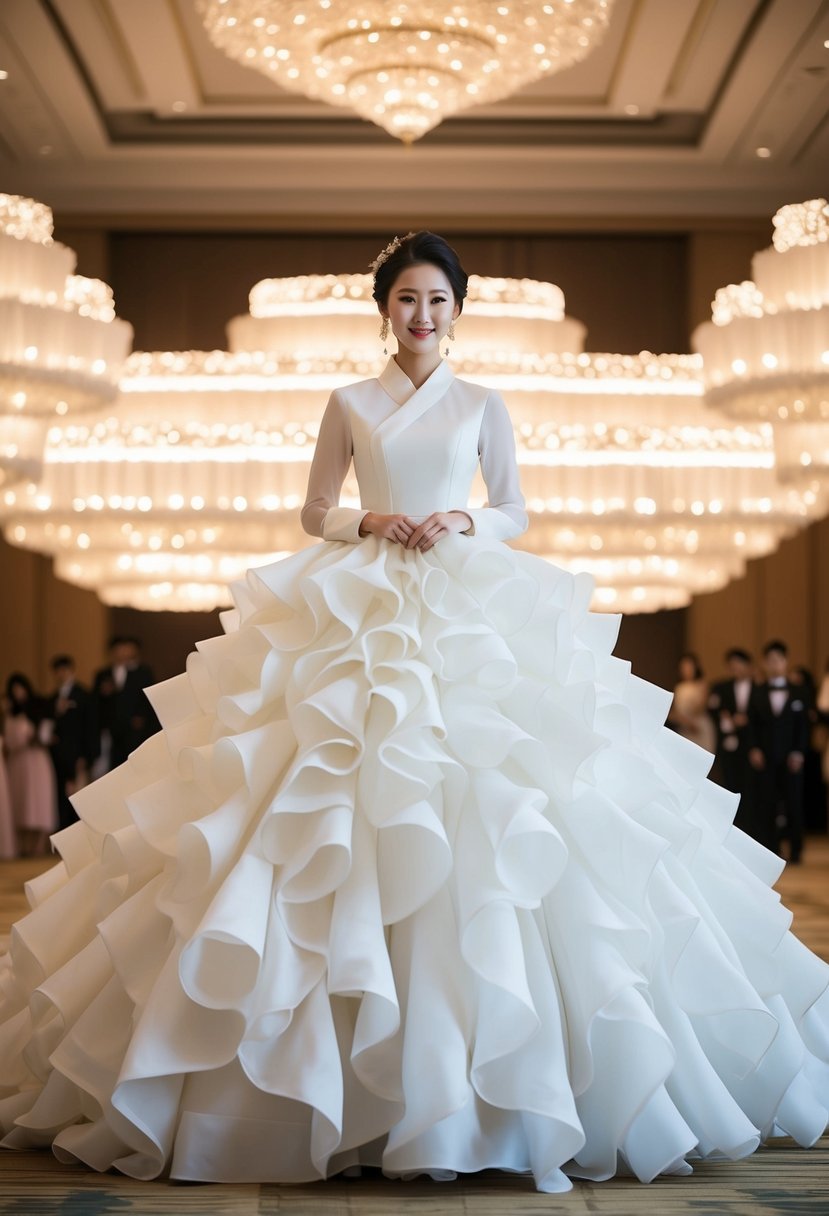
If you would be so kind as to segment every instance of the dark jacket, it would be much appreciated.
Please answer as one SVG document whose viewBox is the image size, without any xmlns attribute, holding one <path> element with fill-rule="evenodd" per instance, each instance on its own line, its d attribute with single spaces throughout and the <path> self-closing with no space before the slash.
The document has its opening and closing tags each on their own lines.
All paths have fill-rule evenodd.
<svg viewBox="0 0 829 1216">
<path fill-rule="evenodd" d="M 713 685 L 709 693 L 708 709 L 714 721 L 717 734 L 717 751 L 732 754 L 745 752 L 748 729 L 747 725 L 739 726 L 734 723 L 734 716 L 740 712 L 737 706 L 735 680 L 729 679 Z M 748 704 L 743 712 L 748 714 L 752 696 L 757 686 L 752 683 Z"/>
<path fill-rule="evenodd" d="M 749 704 L 749 718 L 746 741 L 749 748 L 760 748 L 769 764 L 781 763 L 791 754 L 797 752 L 805 754 L 809 740 L 810 724 L 808 712 L 809 705 L 802 687 L 789 683 L 785 687 L 787 698 L 780 715 L 773 712 L 770 694 L 773 690 L 767 682 L 754 687 Z"/>
<path fill-rule="evenodd" d="M 46 716 L 51 719 L 53 726 L 51 748 L 58 774 L 66 774 L 69 779 L 74 775 L 78 759 L 83 759 L 89 767 L 97 754 L 98 747 L 96 738 L 94 705 L 91 694 L 76 680 L 71 686 L 66 697 L 62 698 L 56 693 L 49 698 Z"/>
</svg>

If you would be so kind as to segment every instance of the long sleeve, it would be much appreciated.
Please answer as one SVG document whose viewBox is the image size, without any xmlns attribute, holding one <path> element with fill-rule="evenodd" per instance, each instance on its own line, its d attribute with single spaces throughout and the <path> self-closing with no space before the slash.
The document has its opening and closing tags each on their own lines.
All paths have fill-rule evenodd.
<svg viewBox="0 0 829 1216">
<path fill-rule="evenodd" d="M 511 539 L 523 533 L 528 528 L 528 519 L 520 486 L 512 424 L 506 407 L 499 393 L 491 392 L 485 408 L 479 437 L 479 453 L 481 469 L 487 490 L 487 505 L 482 508 L 462 508 L 472 521 L 472 528 L 466 534 L 503 540 Z"/>
<path fill-rule="evenodd" d="M 361 509 L 339 507 L 339 495 L 352 458 L 352 438 L 347 410 L 336 390 L 330 398 L 323 416 L 309 476 L 306 500 L 301 512 L 302 527 L 310 534 L 331 541 L 358 542 L 361 538 L 359 532 L 360 523 L 367 512 Z"/>
</svg>

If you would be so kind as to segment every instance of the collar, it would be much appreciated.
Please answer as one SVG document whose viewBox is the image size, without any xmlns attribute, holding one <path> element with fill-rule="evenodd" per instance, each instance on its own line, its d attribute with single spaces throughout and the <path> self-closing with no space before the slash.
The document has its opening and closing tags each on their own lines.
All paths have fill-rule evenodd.
<svg viewBox="0 0 829 1216">
<path fill-rule="evenodd" d="M 436 389 L 440 394 L 447 389 L 454 378 L 454 374 L 447 360 L 442 360 L 419 389 L 414 384 L 392 356 L 378 378 L 380 385 L 398 406 L 405 405 L 416 393 L 422 393 L 428 388 L 430 397 Z"/>
</svg>

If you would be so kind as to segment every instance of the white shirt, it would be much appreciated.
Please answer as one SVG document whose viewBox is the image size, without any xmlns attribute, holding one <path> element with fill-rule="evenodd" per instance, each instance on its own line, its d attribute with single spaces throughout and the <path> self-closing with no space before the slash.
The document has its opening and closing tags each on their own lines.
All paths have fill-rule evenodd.
<svg viewBox="0 0 829 1216">
<path fill-rule="evenodd" d="M 769 681 L 769 697 L 772 710 L 776 717 L 781 714 L 788 700 L 789 695 L 787 681 L 778 679 Z"/>
<path fill-rule="evenodd" d="M 740 713 L 745 713 L 748 707 L 752 686 L 752 679 L 748 677 L 734 681 L 734 690 L 736 711 Z"/>
</svg>

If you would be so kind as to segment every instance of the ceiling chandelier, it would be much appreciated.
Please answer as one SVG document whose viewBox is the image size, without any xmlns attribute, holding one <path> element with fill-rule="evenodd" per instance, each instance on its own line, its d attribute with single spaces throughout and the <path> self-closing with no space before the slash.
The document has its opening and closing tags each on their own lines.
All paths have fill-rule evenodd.
<svg viewBox="0 0 829 1216">
<path fill-rule="evenodd" d="M 778 476 L 784 481 L 809 486 L 829 479 L 829 204 L 825 198 L 782 207 L 775 216 L 773 245 L 753 256 L 752 279 L 719 290 L 712 306 L 713 320 L 698 327 L 693 337 L 696 349 L 703 355 L 708 402 L 736 419 L 768 421 L 773 425 Z"/>
<path fill-rule="evenodd" d="M 51 426 L 41 481 L 5 490 L 0 507 L 8 540 L 53 555 L 59 576 L 95 590 L 107 603 L 146 608 L 208 608 L 230 603 L 227 584 L 252 567 L 312 543 L 298 523 L 323 402 L 332 388 L 378 374 L 383 365 L 369 275 L 330 275 L 266 280 L 252 288 L 249 313 L 229 322 L 230 351 L 136 353 L 127 361 L 116 408 L 106 415 L 78 417 Z M 597 580 L 595 606 L 629 612 L 685 605 L 696 592 L 716 589 L 743 571 L 745 558 L 763 555 L 825 506 L 813 488 L 779 486 L 775 478 L 771 426 L 732 422 L 704 407 L 701 359 L 690 356 L 583 354 L 584 326 L 565 315 L 562 291 L 548 282 L 472 276 L 450 361 L 458 374 L 500 389 L 509 400 L 532 527 L 519 544 L 575 571 L 588 570 Z M 357 484 L 351 475 L 343 487 L 344 505 L 359 505 Z M 481 484 L 473 490 L 474 506 L 485 501 Z"/>
<path fill-rule="evenodd" d="M 119 373 L 131 346 L 132 329 L 125 321 L 116 319 L 111 289 L 104 283 L 74 275 L 75 252 L 53 240 L 52 214 L 48 207 L 22 196 L 0 194 L 0 486 L 40 475 L 44 439 L 50 421 L 80 411 L 98 410 L 115 400 Z"/>
<path fill-rule="evenodd" d="M 259 71 L 288 90 L 351 109 L 407 143 L 416 140 L 447 117 L 472 106 L 498 101 L 541 77 L 567 67 L 585 57 L 605 33 L 614 0 L 550 0 L 549 4 L 520 0 L 461 0 L 445 3 L 380 0 L 196 0 L 212 43 L 232 58 Z"/>
</svg>

